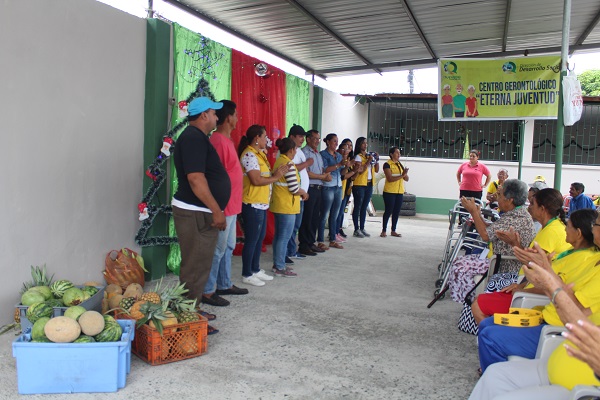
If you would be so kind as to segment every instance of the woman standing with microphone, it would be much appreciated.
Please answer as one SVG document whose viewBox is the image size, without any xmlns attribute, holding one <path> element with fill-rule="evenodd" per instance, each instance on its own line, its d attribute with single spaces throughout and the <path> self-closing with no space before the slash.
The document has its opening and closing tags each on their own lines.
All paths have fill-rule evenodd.
<svg viewBox="0 0 600 400">
<path fill-rule="evenodd" d="M 367 153 L 367 139 L 364 137 L 359 137 L 356 142 L 355 149 L 355 167 L 358 173 L 354 181 L 353 189 L 354 207 L 352 216 L 354 227 L 354 237 L 362 238 L 371 236 L 365 231 L 365 225 L 367 209 L 372 196 L 375 173 L 379 172 L 379 166 L 378 161 L 379 157 L 377 153 Z"/>
<path fill-rule="evenodd" d="M 403 202 L 404 186 L 404 182 L 409 180 L 408 173 L 408 169 L 403 166 L 399 159 L 401 154 L 399 148 L 394 146 L 390 148 L 389 153 L 390 159 L 383 165 L 383 169 L 385 176 L 385 184 L 383 190 L 383 198 L 385 206 L 385 210 L 383 216 L 381 237 L 386 237 L 387 224 L 390 217 L 392 218 L 391 232 L 391 236 L 398 237 L 402 235 L 396 232 L 398 218 Z"/>
</svg>

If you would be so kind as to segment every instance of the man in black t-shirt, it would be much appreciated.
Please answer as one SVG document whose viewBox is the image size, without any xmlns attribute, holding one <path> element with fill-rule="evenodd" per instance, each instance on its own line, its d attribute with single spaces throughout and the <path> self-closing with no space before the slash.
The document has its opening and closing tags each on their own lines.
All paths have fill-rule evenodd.
<svg viewBox="0 0 600 400">
<path fill-rule="evenodd" d="M 189 125 L 180 135 L 176 143 L 173 156 L 178 180 L 178 188 L 172 201 L 174 220 L 181 251 L 180 281 L 189 289 L 188 298 L 195 299 L 200 303 L 204 287 L 210 274 L 212 260 L 218 237 L 218 231 L 227 228 L 224 210 L 229 200 L 231 188 L 230 179 L 207 135 L 216 128 L 217 118 L 215 110 L 222 108 L 223 104 L 214 102 L 204 96 L 191 101 L 188 107 L 188 119 Z M 211 327 L 208 333 L 216 333 Z"/>
</svg>

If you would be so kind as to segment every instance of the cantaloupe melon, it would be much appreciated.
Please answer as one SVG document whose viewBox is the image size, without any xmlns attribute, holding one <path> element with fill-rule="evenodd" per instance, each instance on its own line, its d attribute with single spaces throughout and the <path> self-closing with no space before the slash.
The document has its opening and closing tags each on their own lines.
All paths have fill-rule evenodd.
<svg viewBox="0 0 600 400">
<path fill-rule="evenodd" d="M 50 319 L 44 326 L 44 332 L 47 338 L 53 342 L 58 343 L 68 343 L 72 342 L 79 337 L 81 330 L 79 323 L 71 318 L 63 316 L 59 316 Z"/>
<path fill-rule="evenodd" d="M 85 312 L 79 317 L 78 321 L 82 332 L 86 335 L 90 336 L 94 336 L 98 334 L 103 330 L 105 326 L 105 322 L 104 318 L 101 314 L 96 311 L 91 310 Z"/>
</svg>

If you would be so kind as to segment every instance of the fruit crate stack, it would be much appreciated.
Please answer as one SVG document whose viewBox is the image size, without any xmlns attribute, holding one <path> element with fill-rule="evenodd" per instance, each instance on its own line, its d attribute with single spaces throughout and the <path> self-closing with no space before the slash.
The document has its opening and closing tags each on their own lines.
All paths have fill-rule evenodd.
<svg viewBox="0 0 600 400">
<path fill-rule="evenodd" d="M 116 320 L 123 330 L 120 340 L 112 342 L 78 343 L 52 343 L 32 342 L 30 333 L 21 334 L 13 343 L 13 355 L 16 359 L 18 388 L 19 394 L 78 393 L 107 392 L 115 392 L 126 385 L 126 378 L 131 366 L 131 344 L 135 334 L 134 321 L 128 320 Z"/>
<path fill-rule="evenodd" d="M 152 291 L 143 292 L 142 288 L 133 284 L 128 287 L 122 295 L 117 287 L 112 285 L 107 286 L 108 302 L 114 304 L 118 299 L 119 307 L 114 311 L 116 318 L 128 318 L 135 319 L 137 325 L 135 338 L 132 344 L 132 353 L 151 365 L 159 365 L 200 356 L 207 351 L 207 336 L 208 320 L 195 311 L 196 302 L 186 298 L 185 295 L 188 291 L 183 284 L 179 285 L 173 283 L 162 286 L 162 279 Z"/>
</svg>

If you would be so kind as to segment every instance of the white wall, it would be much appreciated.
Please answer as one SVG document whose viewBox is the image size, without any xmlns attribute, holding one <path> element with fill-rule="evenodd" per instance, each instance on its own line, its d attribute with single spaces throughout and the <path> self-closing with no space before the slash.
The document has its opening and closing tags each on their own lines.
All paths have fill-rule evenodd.
<svg viewBox="0 0 600 400">
<path fill-rule="evenodd" d="M 407 191 L 422 197 L 448 199 L 454 199 L 458 197 L 459 191 L 456 178 L 457 169 L 464 160 L 452 160 L 417 158 L 404 158 L 400 160 L 410 169 L 410 181 L 404 185 Z M 600 168 L 596 166 L 579 166 L 563 165 L 561 179 L 561 192 L 566 195 L 572 182 L 581 182 L 585 185 L 587 194 L 600 194 Z M 554 164 L 531 163 L 531 150 L 533 142 L 533 121 L 525 123 L 524 152 L 522 167 L 521 179 L 528 183 L 532 183 L 536 175 L 543 175 L 550 187 L 554 187 Z M 481 160 L 490 170 L 494 180 L 499 169 L 504 168 L 508 170 L 510 178 L 518 178 L 518 162 L 504 162 Z"/>
<path fill-rule="evenodd" d="M 344 96 L 324 89 L 323 94 L 323 113 L 321 131 L 321 136 L 324 137 L 330 133 L 336 133 L 340 142 L 345 138 L 351 138 L 354 144 L 359 136 L 366 136 L 368 125 L 368 107 L 355 102 L 354 97 L 350 96 Z M 321 148 L 324 148 L 323 143 Z"/>
<path fill-rule="evenodd" d="M 86 280 L 101 281 L 105 255 L 110 249 L 134 245 L 134 236 L 138 228 L 137 205 L 141 196 L 144 104 L 146 21 L 91 0 L 34 1 L 30 0 L 10 1 L 1 1 L 0 24 L 0 105 L 3 171 L 0 175 L 2 226 L 0 241 L 1 266 L 0 293 L 0 325 L 12 321 L 12 306 L 18 302 L 22 282 L 30 279 L 30 265 L 46 264 L 55 277 L 69 279 L 79 284 Z"/>
</svg>

